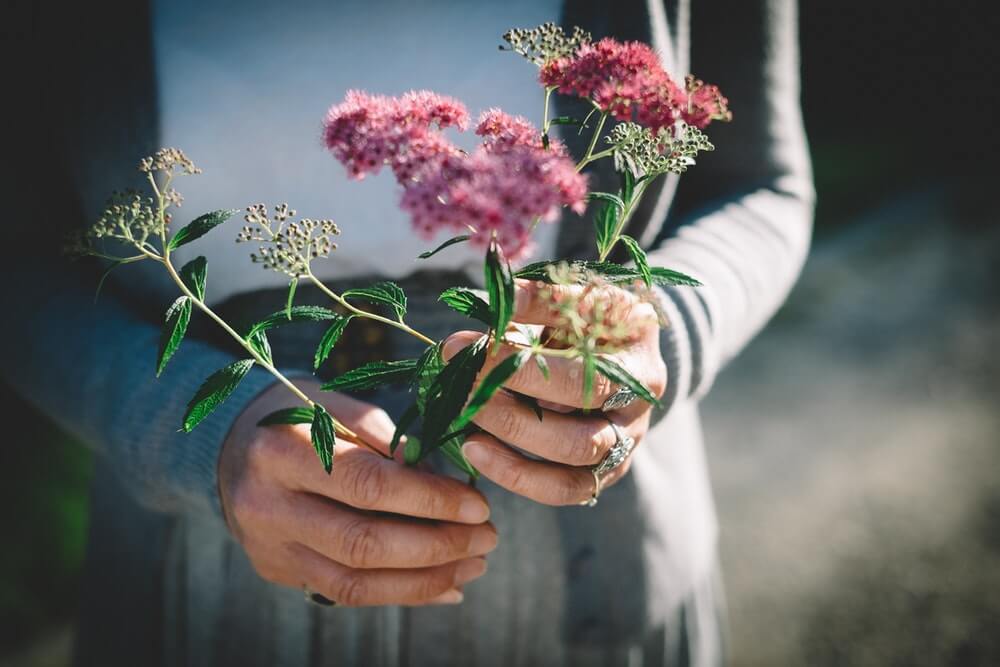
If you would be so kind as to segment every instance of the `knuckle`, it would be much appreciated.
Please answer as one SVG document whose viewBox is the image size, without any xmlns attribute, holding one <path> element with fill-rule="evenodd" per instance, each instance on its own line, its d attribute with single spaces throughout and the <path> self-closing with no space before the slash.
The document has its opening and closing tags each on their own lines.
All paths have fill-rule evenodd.
<svg viewBox="0 0 1000 667">
<path fill-rule="evenodd" d="M 667 374 L 667 368 L 665 362 L 661 359 L 655 360 L 653 376 L 649 384 L 649 388 L 657 398 L 661 398 L 666 391 L 668 379 Z"/>
<path fill-rule="evenodd" d="M 387 548 L 374 522 L 366 518 L 359 518 L 348 524 L 341 532 L 342 545 L 346 564 L 357 567 L 363 567 L 383 560 Z"/>
<path fill-rule="evenodd" d="M 530 486 L 530 482 L 524 466 L 519 465 L 515 463 L 510 463 L 505 466 L 502 474 L 507 483 L 508 487 L 514 492 L 525 496 Z"/>
<path fill-rule="evenodd" d="M 372 509 L 376 507 L 387 491 L 389 482 L 386 470 L 378 459 L 374 457 L 357 457 L 342 481 L 350 503 L 356 507 L 364 509 Z"/>
<path fill-rule="evenodd" d="M 527 425 L 516 410 L 509 408 L 498 410 L 498 423 L 501 433 L 500 432 L 501 439 L 517 442 L 523 441 L 524 437 L 526 433 Z"/>
<path fill-rule="evenodd" d="M 342 605 L 351 606 L 361 606 L 368 602 L 370 594 L 370 586 L 368 578 L 362 573 L 354 571 L 350 571 L 342 574 L 334 575 L 330 580 L 327 587 L 333 600 Z"/>
<path fill-rule="evenodd" d="M 593 381 L 593 390 L 594 400 L 596 403 L 600 403 L 607 399 L 615 390 L 615 384 L 605 376 L 601 374 L 596 374 Z"/>
<path fill-rule="evenodd" d="M 591 497 L 591 490 L 588 484 L 592 484 L 589 473 L 586 482 L 582 481 L 577 475 L 567 473 L 557 486 L 558 504 L 563 505 L 577 504 L 581 501 Z"/>
<path fill-rule="evenodd" d="M 240 529 L 245 531 L 249 527 L 266 522 L 270 516 L 272 504 L 265 500 L 257 485 L 244 481 L 231 490 L 229 508 L 231 515 Z"/>
<path fill-rule="evenodd" d="M 454 579 L 454 568 L 441 568 L 428 572 L 419 578 L 415 584 L 414 597 L 419 600 L 424 600 L 432 598 L 440 594 L 450 588 Z"/>
<path fill-rule="evenodd" d="M 434 518 L 450 518 L 456 516 L 458 509 L 458 502 L 449 489 L 442 485 L 435 484 L 429 487 L 414 487 L 413 491 L 414 497 L 413 501 L 415 509 L 422 514 Z"/>
</svg>

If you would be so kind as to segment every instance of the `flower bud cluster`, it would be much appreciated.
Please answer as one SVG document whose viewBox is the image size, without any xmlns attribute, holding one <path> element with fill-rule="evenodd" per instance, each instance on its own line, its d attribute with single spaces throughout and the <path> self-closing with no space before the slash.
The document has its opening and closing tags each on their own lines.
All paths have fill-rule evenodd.
<svg viewBox="0 0 1000 667">
<path fill-rule="evenodd" d="M 508 50 L 518 54 L 539 66 L 557 58 L 571 56 L 582 45 L 591 42 L 591 34 L 578 27 L 574 27 L 571 35 L 567 35 L 562 27 L 552 22 L 547 22 L 535 28 L 529 29 L 513 29 L 501 36 L 509 46 L 500 46 L 500 50 Z"/>
<path fill-rule="evenodd" d="M 671 128 L 664 128 L 655 132 L 636 123 L 621 123 L 615 126 L 607 138 L 608 143 L 612 145 L 615 168 L 619 171 L 630 170 L 636 177 L 653 176 L 665 173 L 683 174 L 694 163 L 699 152 L 714 150 L 714 146 L 710 143 L 705 134 L 695 127 L 679 121 Z"/>
<path fill-rule="evenodd" d="M 312 259 L 328 257 L 337 246 L 333 239 L 340 234 L 340 229 L 331 219 L 315 220 L 305 218 L 295 221 L 296 211 L 283 204 L 275 206 L 273 215 L 269 216 L 265 203 L 248 206 L 244 219 L 246 224 L 237 236 L 237 242 L 260 242 L 258 253 L 251 254 L 252 262 L 263 264 L 264 268 L 299 277 L 308 274 Z"/>
<path fill-rule="evenodd" d="M 551 286 L 543 287 L 539 292 L 540 298 L 549 304 L 556 316 L 553 322 L 549 344 L 554 343 L 556 347 L 572 348 L 584 356 L 595 354 L 612 354 L 621 350 L 631 341 L 631 334 L 627 325 L 628 317 L 615 306 L 623 301 L 611 292 L 618 289 L 596 274 L 564 262 L 550 266 L 548 270 Z M 582 286 L 582 289 L 559 289 L 566 286 Z"/>
<path fill-rule="evenodd" d="M 139 171 L 144 173 L 161 172 L 171 172 L 176 171 L 188 175 L 200 174 L 202 170 L 191 161 L 182 150 L 175 148 L 161 148 L 152 155 L 141 159 L 139 166 Z"/>
</svg>

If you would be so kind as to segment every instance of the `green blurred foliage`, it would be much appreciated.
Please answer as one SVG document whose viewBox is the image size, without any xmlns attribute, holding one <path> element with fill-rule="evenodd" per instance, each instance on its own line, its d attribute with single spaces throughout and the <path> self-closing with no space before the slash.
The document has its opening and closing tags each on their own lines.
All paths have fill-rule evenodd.
<svg viewBox="0 0 1000 667">
<path fill-rule="evenodd" d="M 29 407 L 6 387 L 0 386 L 0 398 L 8 415 L 18 415 L 7 420 L 7 428 L 16 423 L 16 428 L 8 432 L 6 445 L 0 449 L 0 520 L 4 533 L 4 548 L 0 549 L 0 651 L 12 650 L 32 640 L 39 631 L 72 618 L 76 611 L 79 575 L 84 556 L 88 523 L 87 498 L 92 467 L 90 453 L 46 420 L 37 418 Z"/>
</svg>

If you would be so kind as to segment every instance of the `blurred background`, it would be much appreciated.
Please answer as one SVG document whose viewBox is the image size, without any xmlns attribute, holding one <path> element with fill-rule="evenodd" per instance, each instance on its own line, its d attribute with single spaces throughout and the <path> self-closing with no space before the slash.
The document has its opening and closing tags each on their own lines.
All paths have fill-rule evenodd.
<svg viewBox="0 0 1000 667">
<path fill-rule="evenodd" d="M 996 194 L 995 70 L 1000 54 L 997 23 L 987 2 L 801 0 L 803 99 L 819 198 L 814 250 L 797 289 L 772 323 L 722 375 L 704 406 L 709 455 L 721 523 L 721 547 L 730 611 L 733 665 L 1000 665 L 1000 417 L 1000 206 Z M 90 459 L 85 449 L 35 415 L 4 387 L 0 399 L 19 424 L 0 449 L 0 667 L 67 665 L 71 646 L 78 575 L 85 547 Z M 22 37 L 41 26 L 7 25 L 4 36 Z M 695 21 L 716 10 L 713 3 L 695 3 Z"/>
</svg>

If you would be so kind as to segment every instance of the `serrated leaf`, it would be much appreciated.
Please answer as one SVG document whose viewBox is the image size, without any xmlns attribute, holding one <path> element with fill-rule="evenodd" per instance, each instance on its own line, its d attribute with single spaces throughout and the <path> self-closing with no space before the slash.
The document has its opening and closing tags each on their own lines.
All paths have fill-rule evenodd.
<svg viewBox="0 0 1000 667">
<path fill-rule="evenodd" d="M 696 279 L 680 272 L 660 267 L 651 267 L 650 272 L 654 283 L 661 286 L 702 286 L 702 283 Z"/>
<path fill-rule="evenodd" d="M 161 333 L 157 361 L 156 374 L 158 378 L 168 362 L 178 348 L 186 332 L 192 311 L 192 301 L 186 296 L 181 296 L 173 302 L 166 312 L 164 324 Z"/>
<path fill-rule="evenodd" d="M 618 209 L 614 204 L 604 202 L 596 211 L 594 217 L 595 240 L 599 255 L 606 253 L 612 243 L 619 216 Z"/>
<path fill-rule="evenodd" d="M 660 406 L 660 403 L 648 388 L 647 388 L 626 369 L 615 361 L 607 357 L 601 356 L 594 356 L 594 363 L 597 371 L 616 384 L 626 387 L 635 393 L 638 397 L 655 406 Z"/>
<path fill-rule="evenodd" d="M 489 297 L 489 303 L 491 318 L 489 325 L 496 333 L 497 338 L 502 336 L 513 316 L 515 292 L 513 279 L 509 264 L 503 256 L 500 247 L 493 238 L 490 243 L 486 258 L 484 270 L 485 284 Z"/>
<path fill-rule="evenodd" d="M 310 434 L 313 446 L 327 474 L 332 472 L 336 441 L 334 425 L 332 418 L 322 405 L 317 403 L 314 408 Z"/>
<path fill-rule="evenodd" d="M 344 317 L 334 311 L 320 306 L 302 305 L 273 313 L 252 326 L 250 334 L 259 331 L 263 331 L 290 323 L 326 321 Z"/>
<path fill-rule="evenodd" d="M 440 450 L 449 461 L 458 468 L 474 479 L 478 479 L 480 476 L 479 470 L 475 469 L 465 456 L 462 450 L 462 443 L 453 439 L 441 445 Z"/>
<path fill-rule="evenodd" d="M 548 363 L 543 354 L 536 354 L 534 358 L 537 366 L 546 381 L 550 380 L 550 372 Z"/>
<path fill-rule="evenodd" d="M 466 316 L 480 321 L 488 325 L 492 323 L 489 304 L 472 290 L 460 287 L 451 287 L 442 292 L 438 299 L 454 310 Z"/>
<path fill-rule="evenodd" d="M 395 430 L 389 448 L 390 454 L 394 455 L 397 448 L 403 436 L 410 427 L 420 415 L 419 407 L 416 403 L 412 403 L 397 421 Z"/>
<path fill-rule="evenodd" d="M 634 262 L 639 273 L 647 287 L 652 287 L 652 277 L 646 254 L 637 241 L 633 237 L 626 235 L 622 235 L 620 239 L 627 249 Z"/>
<path fill-rule="evenodd" d="M 402 321 L 405 316 L 407 308 L 407 298 L 402 289 L 394 283 L 386 281 L 364 288 L 357 288 L 348 290 L 342 293 L 343 298 L 356 298 L 391 307 L 396 315 L 398 320 Z"/>
<path fill-rule="evenodd" d="M 294 298 L 296 291 L 298 282 L 298 278 L 292 278 L 289 284 L 286 305 L 286 316 L 290 321 L 292 316 L 291 314 Z"/>
<path fill-rule="evenodd" d="M 255 363 L 253 359 L 244 359 L 235 362 L 213 373 L 201 386 L 188 404 L 183 420 L 182 428 L 186 432 L 190 432 L 204 419 L 230 396 Z"/>
<path fill-rule="evenodd" d="M 418 258 L 423 259 L 427 259 L 450 246 L 467 241 L 471 238 L 471 235 L 459 235 L 446 240 L 433 250 L 424 252 L 419 255 Z"/>
<path fill-rule="evenodd" d="M 203 301 L 205 296 L 207 269 L 207 259 L 203 256 L 198 256 L 185 264 L 178 273 L 184 283 L 194 294 L 198 300 Z"/>
<path fill-rule="evenodd" d="M 635 177 L 633 173 L 629 168 L 621 172 L 621 179 L 622 183 L 621 188 L 621 197 L 624 202 L 631 202 L 633 196 L 635 185 Z"/>
<path fill-rule="evenodd" d="M 265 331 L 263 330 L 255 330 L 247 336 L 247 342 L 269 365 L 273 362 L 270 344 Z"/>
<path fill-rule="evenodd" d="M 322 391 L 352 391 L 370 389 L 390 383 L 409 381 L 413 376 L 419 359 L 408 359 L 399 361 L 374 361 L 340 375 L 322 386 Z"/>
<path fill-rule="evenodd" d="M 497 364 L 478 385 L 463 411 L 451 426 L 453 430 L 464 428 L 474 417 L 478 412 L 503 385 L 531 356 L 531 350 L 525 349 L 510 355 Z"/>
<path fill-rule="evenodd" d="M 430 390 L 438 375 L 445 365 L 441 352 L 442 344 L 440 341 L 437 345 L 428 347 L 419 359 L 410 388 L 415 387 L 417 395 L 416 403 L 421 415 L 425 414 L 426 403 Z"/>
<path fill-rule="evenodd" d="M 353 315 L 347 315 L 345 316 L 338 316 L 324 334 L 317 348 L 314 358 L 314 370 L 318 370 L 321 365 L 325 361 L 345 330 Z"/>
<path fill-rule="evenodd" d="M 172 250 L 191 242 L 202 236 L 226 221 L 240 211 L 236 209 L 224 209 L 211 212 L 198 217 L 186 226 L 177 231 L 175 235 L 168 241 L 168 248 Z"/>
<path fill-rule="evenodd" d="M 257 426 L 262 427 L 277 425 L 286 425 L 312 423 L 314 418 L 314 409 L 305 407 L 294 407 L 275 411 L 258 421 Z"/>
<path fill-rule="evenodd" d="M 442 437 L 453 430 L 452 425 L 461 412 L 468 399 L 476 378 L 485 361 L 488 337 L 482 336 L 456 354 L 438 374 L 428 392 L 422 431 L 422 439 L 428 452 L 443 444 Z"/>
</svg>

